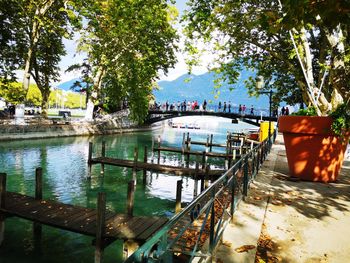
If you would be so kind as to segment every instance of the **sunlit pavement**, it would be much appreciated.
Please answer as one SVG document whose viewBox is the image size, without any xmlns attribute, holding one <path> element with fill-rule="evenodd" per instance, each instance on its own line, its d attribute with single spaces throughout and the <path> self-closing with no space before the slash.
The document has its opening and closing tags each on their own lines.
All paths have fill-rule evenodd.
<svg viewBox="0 0 350 263">
<path fill-rule="evenodd" d="M 222 244 L 217 248 L 216 262 L 266 262 L 350 262 L 350 168 L 348 163 L 344 164 L 338 183 L 325 184 L 299 181 L 295 182 L 288 180 L 288 169 L 282 135 L 279 135 L 256 180 L 251 186 L 248 198 L 241 203 L 234 217 L 234 223 L 229 225 L 225 231 Z"/>
</svg>

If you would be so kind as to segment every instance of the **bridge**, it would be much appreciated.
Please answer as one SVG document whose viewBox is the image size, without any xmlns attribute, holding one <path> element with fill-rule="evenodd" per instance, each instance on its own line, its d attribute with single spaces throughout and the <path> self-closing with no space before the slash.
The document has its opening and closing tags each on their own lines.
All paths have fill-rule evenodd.
<svg viewBox="0 0 350 263">
<path fill-rule="evenodd" d="M 201 111 L 196 110 L 192 111 L 182 111 L 170 110 L 166 111 L 158 110 L 149 110 L 148 115 L 145 121 L 146 124 L 150 124 L 178 117 L 191 116 L 214 116 L 228 118 L 233 120 L 233 122 L 239 120 L 250 124 L 259 126 L 259 120 L 268 121 L 272 121 L 276 122 L 278 118 L 274 117 L 262 116 L 246 114 L 242 114 L 230 112 Z"/>
</svg>

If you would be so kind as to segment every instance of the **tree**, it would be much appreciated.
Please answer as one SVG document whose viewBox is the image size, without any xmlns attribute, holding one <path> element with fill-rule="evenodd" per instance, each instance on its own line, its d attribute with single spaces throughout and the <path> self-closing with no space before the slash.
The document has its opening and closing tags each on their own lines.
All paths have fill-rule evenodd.
<svg viewBox="0 0 350 263">
<path fill-rule="evenodd" d="M 266 89 L 272 88 L 277 92 L 280 99 L 298 102 L 293 97 L 302 97 L 305 103 L 314 106 L 320 115 L 328 113 L 344 101 L 349 103 L 349 71 L 350 53 L 349 44 L 350 40 L 349 1 L 314 1 L 270 0 L 262 1 L 246 0 L 240 1 L 228 0 L 189 0 L 190 10 L 184 17 L 188 22 L 186 33 L 190 40 L 187 50 L 192 56 L 196 56 L 199 51 L 193 47 L 193 42 L 202 39 L 211 47 L 213 52 L 218 54 L 214 66 L 217 70 L 225 73 L 225 77 L 234 83 L 242 66 L 256 69 L 258 75 L 264 76 Z M 247 86 L 250 90 L 254 90 L 256 80 L 252 78 L 247 81 Z"/>
<path fill-rule="evenodd" d="M 89 62 L 93 70 L 93 90 L 90 98 L 95 103 L 101 99 L 100 90 L 105 87 L 109 96 L 109 100 L 119 100 L 125 96 L 129 102 L 133 118 L 138 121 L 142 121 L 147 114 L 148 104 L 148 97 L 151 93 L 153 81 L 157 78 L 160 70 L 166 73 L 169 67 L 173 66 L 176 60 L 174 52 L 176 48 L 176 31 L 171 25 L 172 19 L 167 0 L 125 0 L 91 1 L 81 11 L 87 21 L 81 40 L 80 49 L 88 53 Z"/>
</svg>

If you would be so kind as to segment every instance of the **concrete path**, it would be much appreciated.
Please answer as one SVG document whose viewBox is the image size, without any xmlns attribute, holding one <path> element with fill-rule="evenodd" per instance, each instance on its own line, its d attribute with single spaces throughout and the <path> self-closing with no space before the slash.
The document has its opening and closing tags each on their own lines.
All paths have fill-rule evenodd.
<svg viewBox="0 0 350 263">
<path fill-rule="evenodd" d="M 222 244 L 217 249 L 216 262 L 322 262 L 350 262 L 350 164 L 345 162 L 338 182 L 329 184 L 306 182 L 301 181 L 295 182 L 288 180 L 288 169 L 282 135 L 279 135 L 273 147 L 249 192 L 249 197 L 241 203 L 234 217 L 234 223 L 229 225 L 225 231 Z"/>
</svg>

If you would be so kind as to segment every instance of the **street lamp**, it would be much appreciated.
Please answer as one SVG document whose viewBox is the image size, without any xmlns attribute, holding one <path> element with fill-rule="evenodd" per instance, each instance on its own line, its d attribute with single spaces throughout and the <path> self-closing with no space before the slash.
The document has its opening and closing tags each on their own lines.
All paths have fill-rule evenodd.
<svg viewBox="0 0 350 263">
<path fill-rule="evenodd" d="M 273 92 L 270 88 L 270 91 L 262 91 L 258 91 L 258 94 L 264 94 L 268 95 L 269 99 L 269 121 L 268 132 L 268 136 L 269 140 L 268 141 L 270 147 L 271 145 L 271 126 L 272 108 L 272 96 Z M 264 80 L 263 76 L 257 76 L 256 81 L 256 88 L 259 90 L 260 90 L 263 88 L 264 84 Z"/>
</svg>

